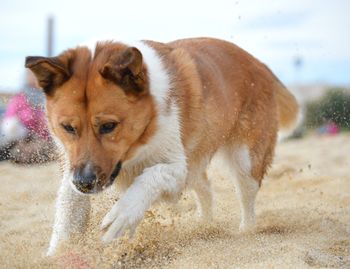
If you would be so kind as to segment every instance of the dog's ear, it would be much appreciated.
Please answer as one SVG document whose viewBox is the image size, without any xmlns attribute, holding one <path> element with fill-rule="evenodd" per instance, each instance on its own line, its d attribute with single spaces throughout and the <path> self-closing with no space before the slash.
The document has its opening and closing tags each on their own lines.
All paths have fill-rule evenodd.
<svg viewBox="0 0 350 269">
<path fill-rule="evenodd" d="M 146 78 L 145 71 L 143 65 L 143 61 L 141 52 L 137 48 L 133 47 L 129 47 L 120 53 L 111 56 L 107 63 L 103 67 L 100 71 L 102 77 L 122 87 L 125 91 L 133 93 L 140 93 L 145 91 L 146 86 Z"/>
<path fill-rule="evenodd" d="M 25 67 L 30 69 L 36 77 L 39 85 L 43 90 L 46 94 L 50 94 L 56 88 L 61 85 L 67 80 L 68 80 L 71 75 L 68 67 L 60 58 L 60 56 L 56 57 L 48 57 L 32 56 L 28 56 L 25 60 Z"/>
</svg>

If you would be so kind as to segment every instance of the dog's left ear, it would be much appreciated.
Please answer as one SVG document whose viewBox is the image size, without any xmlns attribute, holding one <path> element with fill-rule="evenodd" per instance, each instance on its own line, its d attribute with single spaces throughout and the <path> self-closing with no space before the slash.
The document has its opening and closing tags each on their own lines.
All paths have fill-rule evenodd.
<svg viewBox="0 0 350 269">
<path fill-rule="evenodd" d="M 100 71 L 102 77 L 113 82 L 122 87 L 125 91 L 133 93 L 140 93 L 145 91 L 146 83 L 146 76 L 143 65 L 143 61 L 141 52 L 137 48 L 133 47 L 129 47 L 120 53 L 113 55 L 103 67 Z"/>
<path fill-rule="evenodd" d="M 36 77 L 39 85 L 43 90 L 47 94 L 51 94 L 54 89 L 62 85 L 65 81 L 69 79 L 70 75 L 68 68 L 64 63 L 59 57 L 50 57 L 32 56 L 28 56 L 25 60 L 25 67 L 30 69 Z"/>
</svg>

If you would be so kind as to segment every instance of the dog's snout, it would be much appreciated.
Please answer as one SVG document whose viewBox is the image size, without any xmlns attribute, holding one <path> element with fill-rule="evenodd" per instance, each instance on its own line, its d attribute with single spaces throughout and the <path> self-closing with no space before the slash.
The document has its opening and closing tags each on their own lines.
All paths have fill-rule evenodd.
<svg viewBox="0 0 350 269">
<path fill-rule="evenodd" d="M 73 176 L 73 183 L 78 190 L 84 193 L 88 193 L 92 191 L 94 188 L 97 182 L 97 178 L 96 173 L 92 165 L 88 163 L 84 166 L 75 170 Z"/>
</svg>

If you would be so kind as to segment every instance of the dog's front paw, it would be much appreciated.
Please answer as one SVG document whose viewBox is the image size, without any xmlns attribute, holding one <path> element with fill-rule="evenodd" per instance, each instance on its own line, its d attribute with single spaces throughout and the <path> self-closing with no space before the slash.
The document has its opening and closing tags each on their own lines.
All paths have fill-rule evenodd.
<svg viewBox="0 0 350 269">
<path fill-rule="evenodd" d="M 120 203 L 115 204 L 111 210 L 104 218 L 101 225 L 101 229 L 106 231 L 102 238 L 102 242 L 106 243 L 110 243 L 112 240 L 124 235 L 127 230 L 129 230 L 129 236 L 133 235 L 137 226 L 141 220 L 144 212 L 141 210 L 137 210 L 137 207 L 124 207 L 122 203 L 118 202 Z"/>
</svg>

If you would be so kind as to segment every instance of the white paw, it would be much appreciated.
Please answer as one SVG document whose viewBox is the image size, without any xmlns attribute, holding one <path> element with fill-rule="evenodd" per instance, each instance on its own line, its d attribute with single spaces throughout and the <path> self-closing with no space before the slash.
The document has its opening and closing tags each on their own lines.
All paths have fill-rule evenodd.
<svg viewBox="0 0 350 269">
<path fill-rule="evenodd" d="M 111 210 L 104 218 L 101 225 L 102 230 L 108 229 L 105 233 L 102 238 L 102 243 L 110 243 L 112 240 L 122 236 L 129 230 L 129 236 L 132 237 L 134 233 L 137 226 L 141 220 L 143 216 L 144 212 L 136 207 L 135 206 L 131 207 L 125 207 L 121 202 L 116 203 Z"/>
</svg>

